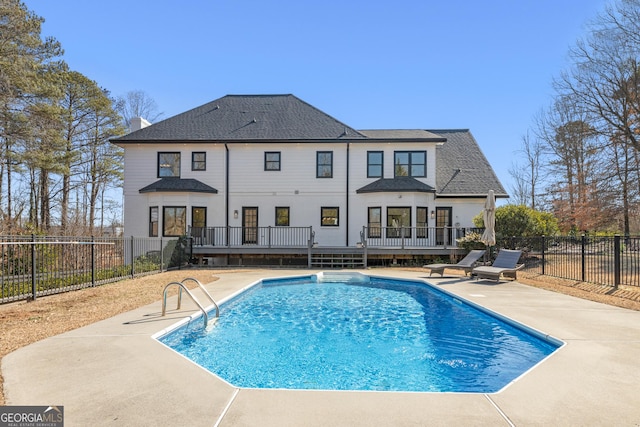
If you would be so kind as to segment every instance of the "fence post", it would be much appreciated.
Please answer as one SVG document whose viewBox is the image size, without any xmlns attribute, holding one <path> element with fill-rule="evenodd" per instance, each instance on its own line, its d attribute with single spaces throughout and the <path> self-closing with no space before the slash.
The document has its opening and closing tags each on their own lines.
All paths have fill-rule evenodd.
<svg viewBox="0 0 640 427">
<path fill-rule="evenodd" d="M 95 253 L 95 237 L 91 235 L 91 243 L 92 241 L 91 248 L 91 280 L 92 286 L 95 286 L 96 282 L 95 277 L 96 270 Z"/>
<path fill-rule="evenodd" d="M 160 270 L 161 274 L 163 272 L 164 258 L 164 249 L 162 237 L 160 237 Z"/>
<path fill-rule="evenodd" d="M 541 275 L 545 275 L 545 256 L 546 242 L 546 238 L 544 234 L 541 238 L 541 243 L 542 247 L 541 251 L 542 271 Z"/>
<path fill-rule="evenodd" d="M 36 239 L 35 234 L 32 234 L 31 255 L 31 276 L 32 294 L 32 298 L 35 302 L 37 290 L 36 279 L 36 243 L 35 245 Z"/>
<path fill-rule="evenodd" d="M 134 248 L 134 236 L 131 236 L 131 242 L 130 246 L 131 254 L 131 277 L 134 278 L 135 276 L 135 270 L 134 263 L 135 265 Z"/>
<path fill-rule="evenodd" d="M 616 288 L 620 285 L 621 281 L 621 235 L 615 235 L 614 238 L 614 287 Z"/>
<path fill-rule="evenodd" d="M 581 240 L 581 281 L 584 282 L 586 281 L 586 235 L 582 233 Z"/>
</svg>

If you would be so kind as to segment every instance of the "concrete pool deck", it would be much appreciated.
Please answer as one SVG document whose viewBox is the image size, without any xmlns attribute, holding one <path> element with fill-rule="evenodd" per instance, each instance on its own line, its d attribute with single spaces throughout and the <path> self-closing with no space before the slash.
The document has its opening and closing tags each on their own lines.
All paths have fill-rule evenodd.
<svg viewBox="0 0 640 427">
<path fill-rule="evenodd" d="M 182 310 L 175 311 L 176 298 L 169 299 L 167 316 L 161 317 L 161 294 L 156 303 L 24 347 L 4 357 L 2 367 L 7 405 L 64 405 L 65 427 L 110 425 L 131 426 L 361 426 L 471 425 L 475 426 L 602 425 L 640 426 L 640 312 L 605 305 L 510 282 L 476 281 L 459 277 L 429 278 L 426 272 L 391 269 L 361 270 L 366 274 L 426 280 L 450 292 L 561 340 L 567 344 L 549 358 L 497 394 L 302 391 L 238 389 L 219 379 L 151 338 L 155 334 L 196 311 L 195 306 L 184 297 Z M 217 301 L 262 278 L 310 274 L 317 270 L 265 270 L 215 274 L 221 278 L 205 286 Z"/>
</svg>

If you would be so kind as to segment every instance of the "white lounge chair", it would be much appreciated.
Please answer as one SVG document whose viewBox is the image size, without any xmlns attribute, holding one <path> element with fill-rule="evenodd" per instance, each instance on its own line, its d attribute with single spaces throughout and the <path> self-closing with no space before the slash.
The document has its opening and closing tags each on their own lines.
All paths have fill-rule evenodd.
<svg viewBox="0 0 640 427">
<path fill-rule="evenodd" d="M 430 277 L 434 272 L 439 273 L 442 277 L 445 269 L 454 269 L 463 270 L 465 275 L 472 271 L 476 263 L 484 254 L 486 250 L 472 250 L 461 260 L 455 264 L 434 264 L 424 265 L 423 268 L 430 270 Z"/>
<path fill-rule="evenodd" d="M 499 282 L 501 277 L 517 279 L 517 271 L 524 267 L 524 264 L 517 264 L 523 251 L 517 250 L 501 249 L 491 266 L 480 266 L 475 268 L 471 271 L 471 275 L 476 277 L 476 279 L 491 279 Z"/>
</svg>

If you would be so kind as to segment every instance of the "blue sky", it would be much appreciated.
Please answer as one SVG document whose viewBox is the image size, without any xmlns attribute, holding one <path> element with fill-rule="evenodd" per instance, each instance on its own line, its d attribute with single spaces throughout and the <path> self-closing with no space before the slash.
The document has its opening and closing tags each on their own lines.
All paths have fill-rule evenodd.
<svg viewBox="0 0 640 427">
<path fill-rule="evenodd" d="M 377 1 L 345 0 L 306 1 L 302 0 L 159 0 L 111 1 L 25 0 L 26 7 L 45 19 L 42 35 L 58 38 L 65 51 L 64 58 L 70 66 L 118 96 L 132 90 L 143 90 L 156 101 L 164 119 L 228 94 L 293 94 L 355 129 L 415 129 L 470 128 L 508 192 L 511 185 L 509 170 L 535 114 L 552 101 L 552 79 L 571 66 L 566 52 L 585 31 L 585 24 L 611 2 L 606 0 L 450 0 L 446 1 L 416 0 Z"/>
</svg>

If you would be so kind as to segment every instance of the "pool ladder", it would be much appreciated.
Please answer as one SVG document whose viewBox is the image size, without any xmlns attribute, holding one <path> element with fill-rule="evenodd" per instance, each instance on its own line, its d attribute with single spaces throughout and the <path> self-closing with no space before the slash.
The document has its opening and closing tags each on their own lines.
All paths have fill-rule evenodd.
<svg viewBox="0 0 640 427">
<path fill-rule="evenodd" d="M 196 283 L 201 290 L 213 304 L 215 308 L 215 319 L 219 318 L 219 307 L 213 298 L 198 280 L 194 278 L 186 278 L 179 282 L 175 281 L 170 283 L 165 286 L 163 294 L 162 316 L 165 316 L 166 312 L 166 308 L 167 292 L 170 287 L 175 285 L 179 287 L 178 300 L 176 310 L 181 308 L 182 291 L 184 290 L 203 313 L 204 327 L 207 328 L 208 324 L 208 313 L 202 305 L 193 294 L 185 285 L 184 283 L 188 281 L 192 281 Z"/>
</svg>

